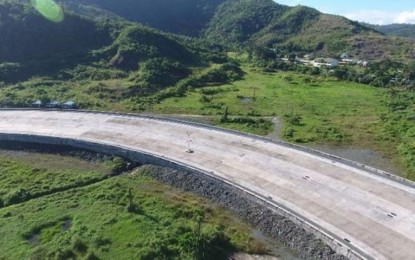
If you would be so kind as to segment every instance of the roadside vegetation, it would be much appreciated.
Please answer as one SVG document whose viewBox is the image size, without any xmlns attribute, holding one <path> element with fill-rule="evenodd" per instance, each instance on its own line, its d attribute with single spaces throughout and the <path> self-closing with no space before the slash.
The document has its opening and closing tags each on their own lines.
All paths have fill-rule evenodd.
<svg viewBox="0 0 415 260">
<path fill-rule="evenodd" d="M 281 117 L 285 122 L 283 136 L 288 140 L 300 143 L 306 143 L 313 142 L 338 144 L 343 143 L 355 144 L 360 143 L 362 138 L 356 135 L 366 135 L 358 132 L 362 129 L 366 129 L 364 133 L 373 130 L 378 122 L 377 116 L 382 108 L 381 100 L 387 94 L 386 90 L 360 84 L 344 82 L 333 78 L 317 77 L 290 72 L 264 73 L 251 68 L 245 68 L 246 74 L 244 80 L 215 87 L 208 87 L 189 91 L 185 97 L 173 97 L 151 107 L 151 112 L 163 114 L 167 113 L 213 115 L 218 117 L 218 125 L 238 124 L 243 128 L 244 125 L 261 124 L 260 119 L 268 120 L 274 117 Z M 220 120 L 228 107 L 228 121 Z M 261 127 L 265 132 L 272 130 L 272 127 Z M 238 118 L 250 118 L 244 120 Z"/>
<path fill-rule="evenodd" d="M 398 147 L 394 149 L 398 153 L 405 168 L 408 169 L 406 177 L 415 181 L 415 105 L 414 107 L 415 99 L 415 92 L 399 88 L 391 88 L 388 92 L 388 97 L 383 101 L 387 108 L 380 116 L 383 127 L 381 137 L 382 140 L 393 143 Z"/>
<path fill-rule="evenodd" d="M 57 155 L 48 155 L 20 152 L 10 152 L 0 151 L 0 208 L 29 200 L 33 198 L 40 197 L 52 193 L 96 182 L 103 179 L 111 173 L 110 167 L 99 163 L 88 163 L 68 157 L 64 157 Z"/>
<path fill-rule="evenodd" d="M 106 160 L 85 160 L 75 157 L 47 154 L 41 154 L 18 151 L 0 151 L 1 179 L 0 187 L 4 196 L 10 196 L 12 189 L 26 190 L 28 194 L 36 194 L 39 188 L 50 193 L 22 203 L 11 200 L 0 209 L 0 227 L 2 235 L 0 237 L 0 258 L 9 259 L 77 259 L 192 259 L 201 255 L 208 255 L 212 259 L 225 259 L 228 253 L 239 251 L 250 253 L 267 253 L 266 246 L 253 238 L 251 228 L 233 217 L 225 210 L 188 192 L 184 192 L 160 183 L 146 176 L 146 168 L 139 168 L 128 174 L 117 177 L 99 179 L 103 176 L 108 176 L 120 162 L 117 158 Z M 77 186 L 64 190 L 53 189 L 58 185 L 62 187 Z M 94 182 L 83 186 L 81 182 L 88 181 L 95 177 Z"/>
<path fill-rule="evenodd" d="M 403 176 L 413 179 L 415 170 L 415 158 L 409 147 L 412 142 L 409 129 L 413 127 L 413 106 L 410 105 L 413 99 L 410 91 L 400 88 L 394 90 L 340 80 L 333 76 L 318 76 L 293 72 L 265 72 L 255 66 L 244 66 L 244 79 L 228 84 L 191 90 L 183 97 L 173 97 L 153 105 L 148 109 L 154 113 L 169 114 L 199 114 L 212 118 L 215 125 L 256 134 L 266 135 L 274 131 L 274 126 L 271 122 L 273 118 L 278 117 L 283 124 L 280 137 L 288 141 L 307 145 L 317 144 L 338 147 L 350 147 L 370 149 L 377 152 L 398 166 Z M 226 108 L 228 121 L 223 120 Z"/>
</svg>

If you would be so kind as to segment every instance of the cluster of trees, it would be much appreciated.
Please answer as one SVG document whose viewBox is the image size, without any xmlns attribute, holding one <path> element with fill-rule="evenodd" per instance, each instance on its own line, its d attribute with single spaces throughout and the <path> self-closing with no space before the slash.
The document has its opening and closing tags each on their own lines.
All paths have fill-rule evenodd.
<svg viewBox="0 0 415 260">
<path fill-rule="evenodd" d="M 406 64 L 401 63 L 387 59 L 381 61 L 371 62 L 369 66 L 363 70 L 358 70 L 353 67 L 349 66 L 341 66 L 334 69 L 333 75 L 337 78 L 342 80 L 346 80 L 359 83 L 368 84 L 379 87 L 413 87 L 413 80 L 415 80 L 415 62 L 413 62 Z"/>
<path fill-rule="evenodd" d="M 151 94 L 163 89 L 169 86 L 175 85 L 178 81 L 183 79 L 190 75 L 191 71 L 180 63 L 176 61 L 172 61 L 165 58 L 155 58 L 148 60 L 141 65 L 139 70 L 131 76 L 130 81 L 134 83 L 130 87 L 130 95 L 134 95 L 138 93 L 143 94 Z"/>
<path fill-rule="evenodd" d="M 313 75 L 318 75 L 334 77 L 340 80 L 344 80 L 381 87 L 395 86 L 414 87 L 415 73 L 415 62 L 404 63 L 389 59 L 385 59 L 378 61 L 374 61 L 370 62 L 368 67 L 358 67 L 351 65 L 343 65 L 333 68 L 321 68 L 295 63 L 296 54 L 303 51 L 297 45 L 289 44 L 277 50 L 258 47 L 248 49 L 250 59 L 266 71 L 273 71 L 277 70 L 288 71 L 296 71 L 304 74 Z M 288 57 L 288 62 L 283 61 L 278 57 Z"/>
<path fill-rule="evenodd" d="M 257 1 L 247 1 L 235 0 L 233 1 L 227 1 L 219 7 L 215 15 L 204 32 L 204 37 L 207 39 L 215 39 L 223 44 L 237 48 L 241 46 L 241 44 L 249 40 L 251 36 L 258 32 L 270 24 L 271 21 L 282 14 L 288 7 L 277 4 L 271 0 Z"/>
<path fill-rule="evenodd" d="M 201 73 L 196 74 L 184 79 L 180 81 L 173 87 L 160 92 L 155 95 L 153 101 L 158 102 L 170 97 L 177 97 L 184 96 L 187 90 L 192 88 L 196 88 L 203 87 L 209 85 L 219 85 L 231 82 L 242 78 L 244 74 L 238 64 L 232 63 L 225 63 L 211 68 Z"/>
</svg>

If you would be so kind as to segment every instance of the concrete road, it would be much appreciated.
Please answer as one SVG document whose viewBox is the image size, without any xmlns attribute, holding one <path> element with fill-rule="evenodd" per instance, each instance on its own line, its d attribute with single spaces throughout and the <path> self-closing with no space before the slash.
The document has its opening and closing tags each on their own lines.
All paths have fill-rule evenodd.
<svg viewBox="0 0 415 260">
<path fill-rule="evenodd" d="M 213 172 L 217 175 L 268 197 L 342 238 L 347 242 L 376 259 L 415 259 L 415 189 L 391 180 L 336 162 L 277 144 L 205 128 L 145 118 L 101 114 L 48 111 L 0 111 L 0 133 L 13 133 L 63 137 L 121 146 L 134 150 L 140 150 L 166 157 L 196 167 Z M 190 146 L 194 153 L 186 152 Z"/>
</svg>

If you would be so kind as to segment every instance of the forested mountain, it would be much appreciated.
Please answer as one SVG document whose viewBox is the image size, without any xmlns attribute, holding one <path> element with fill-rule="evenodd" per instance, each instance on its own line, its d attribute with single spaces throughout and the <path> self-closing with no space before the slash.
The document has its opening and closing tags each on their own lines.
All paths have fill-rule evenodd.
<svg viewBox="0 0 415 260">
<path fill-rule="evenodd" d="M 18 62 L 43 59 L 51 59 L 58 56 L 81 56 L 93 49 L 97 49 L 112 42 L 109 27 L 104 24 L 99 24 L 68 13 L 63 23 L 54 23 L 47 20 L 40 16 L 31 8 L 21 5 L 17 5 L 9 3 L 4 3 L 0 5 L 0 33 L 1 37 L 0 46 L 0 61 Z"/>
<path fill-rule="evenodd" d="M 278 4 L 271 0 L 230 0 L 222 4 L 204 32 L 204 37 L 232 46 L 249 45 L 277 48 L 282 48 L 302 52 L 313 52 L 322 55 L 337 56 L 344 52 L 367 59 L 376 59 L 391 58 L 404 60 L 415 56 L 415 41 L 387 37 L 373 29 L 340 16 L 324 14 L 314 9 L 303 6 L 288 7 Z"/>
<path fill-rule="evenodd" d="M 164 31 L 202 38 L 212 42 L 226 45 L 236 49 L 248 46 L 257 46 L 269 48 L 288 48 L 295 51 L 306 52 L 314 52 L 322 55 L 337 56 L 344 52 L 367 59 L 380 59 L 389 58 L 403 60 L 415 58 L 415 41 L 404 39 L 398 39 L 387 37 L 370 27 L 339 16 L 324 14 L 314 9 L 303 6 L 290 7 L 276 3 L 272 0 L 125 0 L 121 1 L 107 0 L 61 0 L 68 6 L 92 17 L 102 15 L 107 16 L 118 16 L 131 21 L 139 22 Z M 105 10 L 100 13 L 98 10 Z"/>
<path fill-rule="evenodd" d="M 161 33 L 156 30 L 137 24 L 116 20 L 103 19 L 91 20 L 76 15 L 70 12 L 66 12 L 65 19 L 59 23 L 49 21 L 41 16 L 31 7 L 27 5 L 3 1 L 0 5 L 0 81 L 12 81 L 23 80 L 35 75 L 65 78 L 105 78 L 134 76 L 135 80 L 139 80 L 144 68 L 154 67 L 153 71 L 160 69 L 167 70 L 162 73 L 166 85 L 185 77 L 189 74 L 188 66 L 201 66 L 216 54 L 198 40 L 190 41 L 184 37 Z"/>
<path fill-rule="evenodd" d="M 0 81 L 23 79 L 38 74 L 43 74 L 54 73 L 63 68 L 88 61 L 88 55 L 92 50 L 101 48 L 109 44 L 113 41 L 111 34 L 112 27 L 107 24 L 94 22 L 69 13 L 67 13 L 64 21 L 60 23 L 51 22 L 42 17 L 32 8 L 26 5 L 17 4 L 3 1 L 0 5 Z"/>
<path fill-rule="evenodd" d="M 281 16 L 290 8 L 286 6 L 279 5 L 271 0 L 230 0 L 219 6 L 219 7 L 213 18 L 204 30 L 204 37 L 214 39 L 224 44 L 237 46 L 251 39 L 252 36 L 270 25 L 272 21 Z"/>
<path fill-rule="evenodd" d="M 199 36 L 200 32 L 212 18 L 218 5 L 227 0 L 60 0 L 65 4 L 75 7 L 76 5 L 81 6 L 84 10 L 89 6 L 97 7 L 110 12 L 131 21 L 141 23 L 161 30 L 178 34 L 183 34 L 189 36 Z"/>
<path fill-rule="evenodd" d="M 381 25 L 377 25 L 365 24 L 368 26 L 374 29 L 387 35 L 402 37 L 411 38 L 415 39 L 415 25 L 413 24 L 397 24 Z"/>
<path fill-rule="evenodd" d="M 12 106 L 26 106 L 35 99 L 45 100 L 60 97 L 65 93 L 69 96 L 76 95 L 83 105 L 90 107 L 89 97 L 96 94 L 107 102 L 120 101 L 154 94 L 172 87 L 159 95 L 158 99 L 184 94 L 188 88 L 228 82 L 242 77 L 243 73 L 237 65 L 231 64 L 220 46 L 208 44 L 205 40 L 166 33 L 140 24 L 129 22 L 97 9 L 90 20 L 84 10 L 80 17 L 68 8 L 65 12 L 65 18 L 60 22 L 53 22 L 44 18 L 29 4 L 16 1 L 0 1 L 0 82 L 0 86 L 15 84 L 19 91 L 27 90 L 30 94 L 24 99 L 16 99 L 16 95 L 10 93 L 0 97 L 0 103 Z M 79 84 L 89 86 L 81 87 L 76 91 L 68 91 Z M 70 84 L 56 94 L 59 88 L 53 86 Z M 46 85 L 51 87 L 50 91 L 39 90 Z M 96 106 L 102 106 L 101 102 Z"/>
</svg>

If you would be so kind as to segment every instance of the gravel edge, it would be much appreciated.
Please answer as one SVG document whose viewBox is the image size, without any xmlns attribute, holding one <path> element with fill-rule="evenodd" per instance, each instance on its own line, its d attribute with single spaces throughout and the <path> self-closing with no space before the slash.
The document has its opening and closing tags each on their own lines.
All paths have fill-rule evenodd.
<svg viewBox="0 0 415 260">
<path fill-rule="evenodd" d="M 287 247 L 298 252 L 300 257 L 306 259 L 322 259 L 341 260 L 349 258 L 342 255 L 338 254 L 321 240 L 311 233 L 300 227 L 286 217 L 267 207 L 260 201 L 252 196 L 228 184 L 219 181 L 211 177 L 193 172 L 189 171 L 180 171 L 169 168 L 151 165 L 145 165 L 140 168 L 144 174 L 161 182 L 183 190 L 192 192 L 210 200 L 229 210 L 234 214 L 251 224 L 268 236 L 281 242 Z"/>
</svg>

